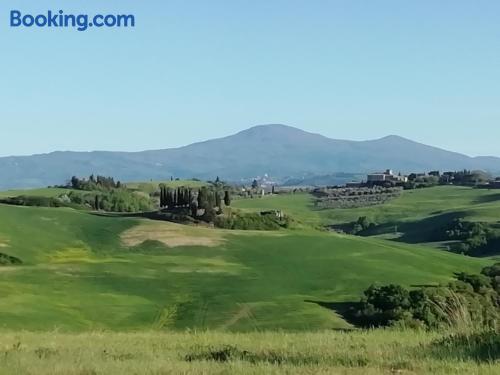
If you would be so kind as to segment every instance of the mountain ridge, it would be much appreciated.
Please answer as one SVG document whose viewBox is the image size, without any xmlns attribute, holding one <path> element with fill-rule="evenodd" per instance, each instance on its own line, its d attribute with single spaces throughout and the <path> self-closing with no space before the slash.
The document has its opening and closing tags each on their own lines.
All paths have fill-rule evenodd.
<svg viewBox="0 0 500 375">
<path fill-rule="evenodd" d="M 489 156 L 470 157 L 466 155 L 419 143 L 397 135 L 390 135 L 372 140 L 359 141 L 335 139 L 282 124 L 270 124 L 254 126 L 229 136 L 202 141 L 174 148 L 130 152 L 124 151 L 55 151 L 50 153 L 27 156 L 16 156 L 0 157 L 0 189 L 38 187 L 65 183 L 72 175 L 83 176 L 94 174 L 111 175 L 125 182 L 130 181 L 165 179 L 171 176 L 183 178 L 213 178 L 217 175 L 225 179 L 235 181 L 267 173 L 281 178 L 313 174 L 327 174 L 340 172 L 353 173 L 365 173 L 390 168 L 404 172 L 439 170 L 479 169 L 495 173 L 500 171 L 500 158 Z"/>
</svg>

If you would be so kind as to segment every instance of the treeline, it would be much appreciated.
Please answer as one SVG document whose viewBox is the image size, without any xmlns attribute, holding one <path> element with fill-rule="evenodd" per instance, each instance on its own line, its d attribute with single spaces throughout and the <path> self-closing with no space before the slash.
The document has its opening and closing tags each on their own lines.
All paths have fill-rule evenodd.
<svg viewBox="0 0 500 375">
<path fill-rule="evenodd" d="M 420 328 L 439 328 L 460 325 L 473 326 L 477 328 L 496 328 L 500 318 L 500 262 L 493 266 L 484 268 L 479 276 L 464 273 L 456 274 L 456 280 L 444 286 L 434 287 L 422 287 L 411 291 L 399 285 L 394 284 L 383 286 L 373 285 L 364 292 L 364 296 L 357 308 L 353 308 L 350 313 L 350 318 L 355 324 L 366 327 L 397 326 Z"/>
<path fill-rule="evenodd" d="M 73 191 L 68 194 L 68 197 L 71 203 L 98 211 L 100 210 L 110 212 L 125 212 L 129 213 L 134 212 L 143 212 L 153 210 L 153 205 L 151 199 L 147 196 L 143 195 L 124 189 L 115 189 L 110 190 L 86 192 L 79 192 Z"/>
<path fill-rule="evenodd" d="M 86 178 L 81 179 L 75 176 L 73 176 L 65 187 L 77 190 L 91 191 L 105 189 L 118 189 L 123 187 L 120 181 L 115 181 L 113 177 L 108 177 L 99 175 L 95 176 L 92 173 L 87 180 Z"/>
<path fill-rule="evenodd" d="M 474 171 L 465 169 L 460 171 L 453 171 L 441 173 L 438 171 L 432 171 L 427 174 L 419 174 L 413 173 L 408 176 L 408 181 L 403 185 L 406 190 L 430 187 L 441 185 L 475 186 L 486 183 L 491 180 L 491 176 L 483 171 Z"/>
</svg>

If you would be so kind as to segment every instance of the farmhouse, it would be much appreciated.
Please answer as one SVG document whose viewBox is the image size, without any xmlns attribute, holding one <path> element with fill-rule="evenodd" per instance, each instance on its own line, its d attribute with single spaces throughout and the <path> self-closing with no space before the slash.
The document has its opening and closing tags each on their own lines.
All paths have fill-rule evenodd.
<svg viewBox="0 0 500 375">
<path fill-rule="evenodd" d="M 389 169 L 384 172 L 378 173 L 373 173 L 368 175 L 367 178 L 368 183 L 372 183 L 393 182 L 406 182 L 408 181 L 408 177 L 400 174 L 396 175 L 394 174 L 392 170 Z"/>
</svg>

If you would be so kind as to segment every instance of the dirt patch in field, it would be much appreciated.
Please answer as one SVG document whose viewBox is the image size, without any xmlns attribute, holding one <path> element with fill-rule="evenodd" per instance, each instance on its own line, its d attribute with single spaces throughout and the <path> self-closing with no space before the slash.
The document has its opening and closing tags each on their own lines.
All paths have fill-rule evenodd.
<svg viewBox="0 0 500 375">
<path fill-rule="evenodd" d="M 124 244 L 129 247 L 133 247 L 141 244 L 147 241 L 157 241 L 162 243 L 169 247 L 192 246 L 196 246 L 215 247 L 220 245 L 225 241 L 221 232 L 207 228 L 202 228 L 165 222 L 154 222 L 146 221 L 126 231 L 121 235 L 121 239 Z"/>
<path fill-rule="evenodd" d="M 223 325 L 222 329 L 227 329 L 239 322 L 240 320 L 245 319 L 254 318 L 250 306 L 246 304 L 243 304 L 237 312 Z"/>
</svg>

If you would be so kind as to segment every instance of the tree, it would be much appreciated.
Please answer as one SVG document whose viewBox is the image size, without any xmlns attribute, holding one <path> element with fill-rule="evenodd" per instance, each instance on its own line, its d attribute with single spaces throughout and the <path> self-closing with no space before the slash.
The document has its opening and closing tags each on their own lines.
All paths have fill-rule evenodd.
<svg viewBox="0 0 500 375">
<path fill-rule="evenodd" d="M 231 198 L 230 194 L 228 190 L 227 189 L 224 193 L 224 204 L 229 207 L 231 204 Z"/>
<path fill-rule="evenodd" d="M 252 183 L 252 187 L 253 189 L 257 189 L 258 187 L 258 182 L 255 178 Z"/>
<path fill-rule="evenodd" d="M 215 206 L 219 208 L 221 208 L 222 204 L 221 205 L 222 201 L 221 203 L 221 197 L 218 191 L 216 191 L 214 192 L 215 196 Z"/>
<path fill-rule="evenodd" d="M 172 208 L 174 205 L 174 198 L 172 189 L 168 188 L 167 190 L 166 188 L 166 196 L 165 201 L 167 207 L 168 205 L 168 208 Z"/>
<path fill-rule="evenodd" d="M 203 188 L 199 189 L 197 200 L 198 206 L 198 208 L 202 209 L 206 209 L 206 208 L 208 205 L 208 195 L 207 188 L 205 187 L 201 187 Z"/>
<path fill-rule="evenodd" d="M 160 189 L 160 208 L 164 208 L 167 205 L 166 200 L 166 188 L 164 184 L 161 184 L 159 185 Z"/>
<path fill-rule="evenodd" d="M 95 197 L 94 206 L 96 211 L 99 210 L 99 197 L 97 194 Z"/>
<path fill-rule="evenodd" d="M 74 189 L 80 189 L 80 181 L 76 176 L 72 176 L 71 181 L 71 187 Z"/>
<path fill-rule="evenodd" d="M 192 217 L 195 218 L 197 217 L 197 214 L 198 206 L 196 202 L 191 202 L 190 206 L 191 214 Z"/>
</svg>

